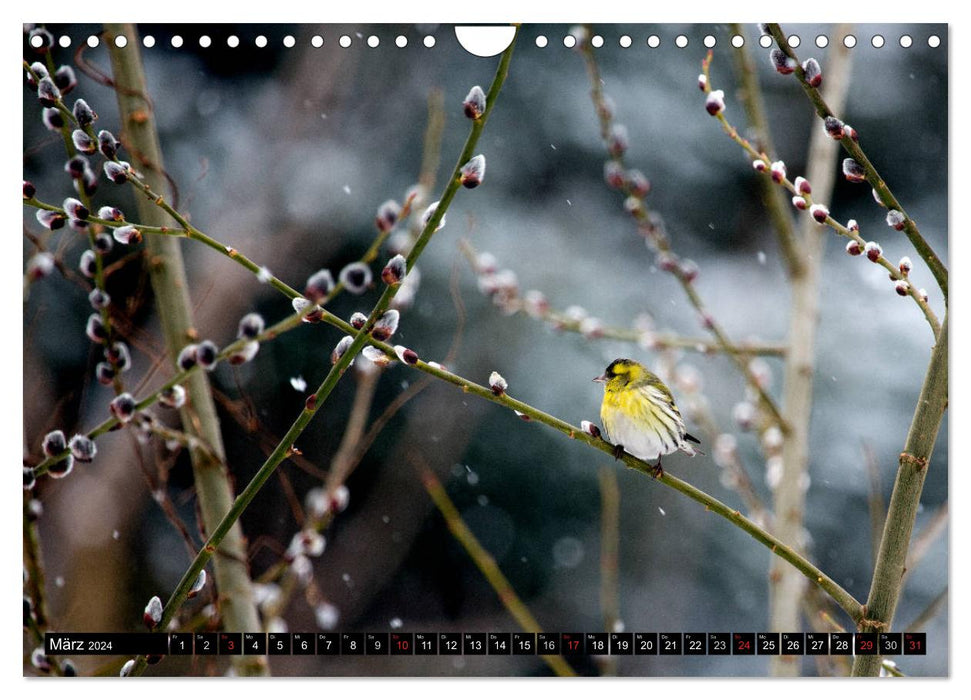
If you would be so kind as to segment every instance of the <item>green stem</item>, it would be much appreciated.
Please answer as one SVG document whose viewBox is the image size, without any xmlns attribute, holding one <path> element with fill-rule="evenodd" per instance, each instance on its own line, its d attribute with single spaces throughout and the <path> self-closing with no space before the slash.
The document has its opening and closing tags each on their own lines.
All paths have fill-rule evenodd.
<svg viewBox="0 0 971 700">
<path fill-rule="evenodd" d="M 934 446 L 948 402 L 948 313 L 945 312 L 942 329 L 933 350 L 904 448 L 899 457 L 897 474 L 889 505 L 876 565 L 867 602 L 865 619 L 859 621 L 859 630 L 865 632 L 890 630 L 902 587 L 911 536 Z M 856 656 L 853 667 L 853 676 L 872 676 L 879 672 L 880 656 Z"/>
</svg>

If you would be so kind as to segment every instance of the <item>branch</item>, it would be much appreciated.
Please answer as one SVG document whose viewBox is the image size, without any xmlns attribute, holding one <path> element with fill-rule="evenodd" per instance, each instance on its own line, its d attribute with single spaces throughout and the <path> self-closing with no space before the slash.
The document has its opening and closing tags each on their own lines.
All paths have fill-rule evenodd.
<svg viewBox="0 0 971 700">
<path fill-rule="evenodd" d="M 864 168 L 866 180 L 873 188 L 880 200 L 888 209 L 900 212 L 904 217 L 904 231 L 914 248 L 927 264 L 936 280 L 946 301 L 948 297 L 948 271 L 931 247 L 922 236 L 915 222 L 909 217 L 855 139 L 848 133 L 844 133 L 841 143 L 846 151 Z M 836 116 L 822 97 L 817 89 L 808 83 L 804 71 L 780 26 L 771 23 L 766 26 L 780 49 L 795 62 L 794 73 L 820 118 Z"/>
<path fill-rule="evenodd" d="M 935 344 L 904 448 L 900 455 L 898 469 L 885 523 L 882 539 L 866 608 L 866 619 L 860 621 L 860 631 L 885 631 L 890 629 L 901 590 L 911 535 L 933 449 L 948 402 L 948 314 L 946 310 L 941 332 Z M 856 656 L 853 668 L 853 676 L 872 676 L 878 673 L 880 656 Z"/>
<path fill-rule="evenodd" d="M 232 485 L 226 467 L 220 427 L 207 376 L 198 371 L 188 378 L 185 387 L 189 399 L 180 411 L 184 430 L 206 445 L 208 449 L 189 449 L 201 518 L 206 531 L 212 530 L 233 501 Z M 163 187 L 162 158 L 153 114 L 140 96 L 148 93 L 135 26 L 108 24 L 106 29 L 115 82 L 128 90 L 116 92 L 123 127 L 134 150 L 144 154 L 150 164 L 144 178 L 156 189 Z M 189 338 L 194 325 L 185 269 L 178 241 L 167 237 L 151 237 L 146 242 L 150 274 L 168 354 L 174 360 Z M 257 629 L 259 620 L 252 593 L 241 526 L 236 525 L 227 529 L 220 541 L 220 556 L 214 564 L 214 579 L 220 598 L 220 612 L 226 630 L 243 631 Z M 265 657 L 250 656 L 233 658 L 233 667 L 240 675 L 267 675 L 268 669 Z M 140 217 L 148 223 L 164 224 L 164 216 L 146 200 L 138 199 Z M 128 40 L 125 49 L 118 49 L 112 38 L 123 34 Z"/>
</svg>

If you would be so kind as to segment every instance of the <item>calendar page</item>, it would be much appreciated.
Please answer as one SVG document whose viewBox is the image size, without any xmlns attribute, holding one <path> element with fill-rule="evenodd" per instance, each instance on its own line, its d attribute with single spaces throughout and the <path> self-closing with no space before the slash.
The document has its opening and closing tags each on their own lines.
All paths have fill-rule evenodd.
<svg viewBox="0 0 971 700">
<path fill-rule="evenodd" d="M 949 676 L 948 227 L 948 26 L 943 24 L 196 24 L 27 24 L 23 26 L 23 675 L 137 677 L 741 677 Z"/>
</svg>

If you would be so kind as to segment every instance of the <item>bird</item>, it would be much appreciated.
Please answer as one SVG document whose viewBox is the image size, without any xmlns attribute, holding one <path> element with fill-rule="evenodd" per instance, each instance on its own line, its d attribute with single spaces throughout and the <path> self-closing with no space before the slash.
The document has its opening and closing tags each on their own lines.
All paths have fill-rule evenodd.
<svg viewBox="0 0 971 700">
<path fill-rule="evenodd" d="M 660 457 L 679 451 L 691 456 L 700 453 L 690 443 L 700 444 L 700 440 L 687 432 L 684 421 L 669 388 L 642 364 L 632 359 L 618 358 L 609 364 L 604 373 L 592 380 L 604 384 L 604 395 L 601 407 L 601 420 L 610 442 L 614 445 L 614 455 L 618 459 L 626 452 L 644 461 L 658 459 L 651 472 L 656 479 L 664 475 Z"/>
</svg>

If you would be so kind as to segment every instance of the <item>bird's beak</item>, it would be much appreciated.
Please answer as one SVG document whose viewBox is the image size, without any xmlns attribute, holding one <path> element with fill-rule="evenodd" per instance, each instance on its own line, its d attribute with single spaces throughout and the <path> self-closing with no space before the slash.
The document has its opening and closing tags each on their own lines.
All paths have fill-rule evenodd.
<svg viewBox="0 0 971 700">
<path fill-rule="evenodd" d="M 605 373 L 601 375 L 592 379 L 592 381 L 601 383 L 605 383 L 607 380 Z"/>
</svg>

